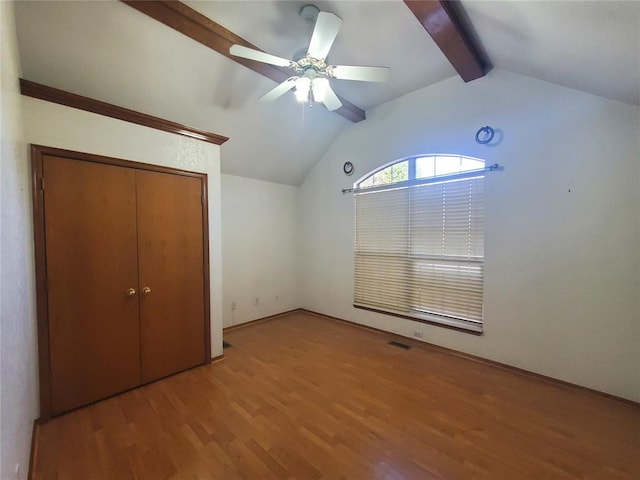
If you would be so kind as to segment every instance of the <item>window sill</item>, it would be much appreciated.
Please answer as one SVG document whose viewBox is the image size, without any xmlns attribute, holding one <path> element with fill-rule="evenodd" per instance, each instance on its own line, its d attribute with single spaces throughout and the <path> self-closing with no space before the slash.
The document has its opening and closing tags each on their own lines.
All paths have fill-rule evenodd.
<svg viewBox="0 0 640 480">
<path fill-rule="evenodd" d="M 355 304 L 352 307 L 359 309 L 392 316 L 418 322 L 437 326 L 479 336 L 483 335 L 483 325 L 478 325 L 470 324 L 462 320 L 457 320 L 452 318 L 440 317 L 434 315 L 417 313 L 415 316 L 378 309 Z"/>
</svg>

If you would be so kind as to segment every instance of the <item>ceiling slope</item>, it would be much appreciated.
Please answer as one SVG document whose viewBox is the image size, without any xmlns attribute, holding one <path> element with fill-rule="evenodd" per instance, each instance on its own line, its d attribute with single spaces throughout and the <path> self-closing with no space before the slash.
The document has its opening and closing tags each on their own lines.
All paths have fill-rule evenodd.
<svg viewBox="0 0 640 480">
<path fill-rule="evenodd" d="M 640 2 L 612 0 L 596 1 L 488 1 L 462 0 L 462 6 L 494 67 L 503 69 L 632 105 L 640 105 Z"/>
<path fill-rule="evenodd" d="M 15 3 L 16 25 L 23 78 L 231 138 L 222 147 L 222 173 L 298 186 L 343 129 L 359 127 L 319 106 L 311 108 L 297 104 L 292 94 L 265 105 L 257 100 L 274 86 L 272 81 L 118 1 L 25 1 Z M 493 66 L 633 105 L 640 105 L 640 1 L 487 1 L 461 0 L 462 7 Z M 366 110 L 456 75 L 457 73 L 402 0 L 362 1 L 317 0 L 319 10 L 336 13 L 345 22 L 330 52 L 329 63 L 343 65 L 382 65 L 391 67 L 391 80 L 386 83 L 338 81 L 331 83 L 337 94 Z M 251 43 L 274 55 L 292 59 L 296 51 L 307 47 L 314 27 L 299 16 L 299 11 L 309 0 L 217 1 L 184 0 L 184 4 Z"/>
<path fill-rule="evenodd" d="M 222 145 L 221 166 L 223 173 L 298 186 L 348 121 L 321 108 L 305 108 L 290 98 L 267 105 L 256 102 L 261 93 L 270 89 L 273 83 L 150 18 L 119 2 L 17 2 L 16 7 L 17 30 L 23 78 L 42 84 L 229 137 L 229 141 Z"/>
</svg>

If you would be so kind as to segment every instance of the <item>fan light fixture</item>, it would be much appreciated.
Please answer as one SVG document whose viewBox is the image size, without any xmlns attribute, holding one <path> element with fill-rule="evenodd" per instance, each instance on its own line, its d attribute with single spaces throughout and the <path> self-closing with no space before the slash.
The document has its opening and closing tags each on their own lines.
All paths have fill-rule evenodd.
<svg viewBox="0 0 640 480">
<path fill-rule="evenodd" d="M 315 102 L 319 102 L 323 103 L 325 99 L 328 89 L 330 88 L 328 79 L 324 77 L 318 77 L 312 80 L 312 88 L 313 98 Z"/>
<path fill-rule="evenodd" d="M 339 65 L 326 65 L 326 59 L 327 55 L 336 38 L 342 24 L 342 20 L 334 14 L 327 12 L 319 12 L 316 7 L 308 5 L 301 10 L 301 15 L 309 21 L 316 21 L 308 49 L 306 55 L 293 61 L 237 44 L 230 47 L 230 54 L 251 60 L 289 69 L 295 74 L 262 96 L 260 100 L 264 102 L 272 101 L 294 88 L 296 97 L 299 102 L 316 102 L 323 103 L 330 112 L 341 107 L 342 103 L 331 87 L 329 79 L 381 82 L 387 82 L 391 70 L 387 67 Z"/>
<path fill-rule="evenodd" d="M 324 77 L 317 77 L 312 79 L 306 76 L 295 78 L 295 95 L 298 102 L 304 102 L 311 101 L 323 103 L 326 97 L 329 88 L 330 88 L 328 79 Z"/>
<path fill-rule="evenodd" d="M 308 99 L 311 86 L 311 80 L 306 77 L 300 77 L 295 80 L 295 85 L 296 89 L 295 93 L 297 101 L 302 102 L 306 102 Z"/>
</svg>

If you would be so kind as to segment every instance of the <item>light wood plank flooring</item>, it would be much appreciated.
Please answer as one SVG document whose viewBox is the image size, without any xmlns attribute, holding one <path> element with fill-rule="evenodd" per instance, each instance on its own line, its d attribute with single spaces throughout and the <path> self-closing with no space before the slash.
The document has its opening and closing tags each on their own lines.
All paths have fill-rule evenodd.
<svg viewBox="0 0 640 480">
<path fill-rule="evenodd" d="M 440 352 L 423 346 L 406 351 L 386 345 L 392 337 L 304 313 L 298 313 L 224 334 L 233 346 L 225 350 L 226 362 L 191 370 L 54 419 L 40 428 L 34 472 L 37 480 L 215 479 L 224 480 L 296 479 L 397 480 L 448 479 L 640 479 L 640 407 L 572 388 L 564 387 Z"/>
</svg>

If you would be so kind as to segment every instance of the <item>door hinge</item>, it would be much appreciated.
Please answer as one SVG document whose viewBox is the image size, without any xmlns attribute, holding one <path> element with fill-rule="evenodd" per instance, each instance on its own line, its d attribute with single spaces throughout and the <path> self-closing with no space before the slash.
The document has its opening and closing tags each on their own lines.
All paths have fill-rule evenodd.
<svg viewBox="0 0 640 480">
<path fill-rule="evenodd" d="M 201 195 L 201 202 L 203 206 L 205 203 L 205 199 L 204 195 Z"/>
<path fill-rule="evenodd" d="M 44 177 L 40 177 L 40 190 L 43 191 L 44 191 L 45 187 L 45 182 Z"/>
<path fill-rule="evenodd" d="M 47 293 L 49 290 L 49 286 L 48 277 L 45 277 L 44 282 L 44 288 Z"/>
</svg>

